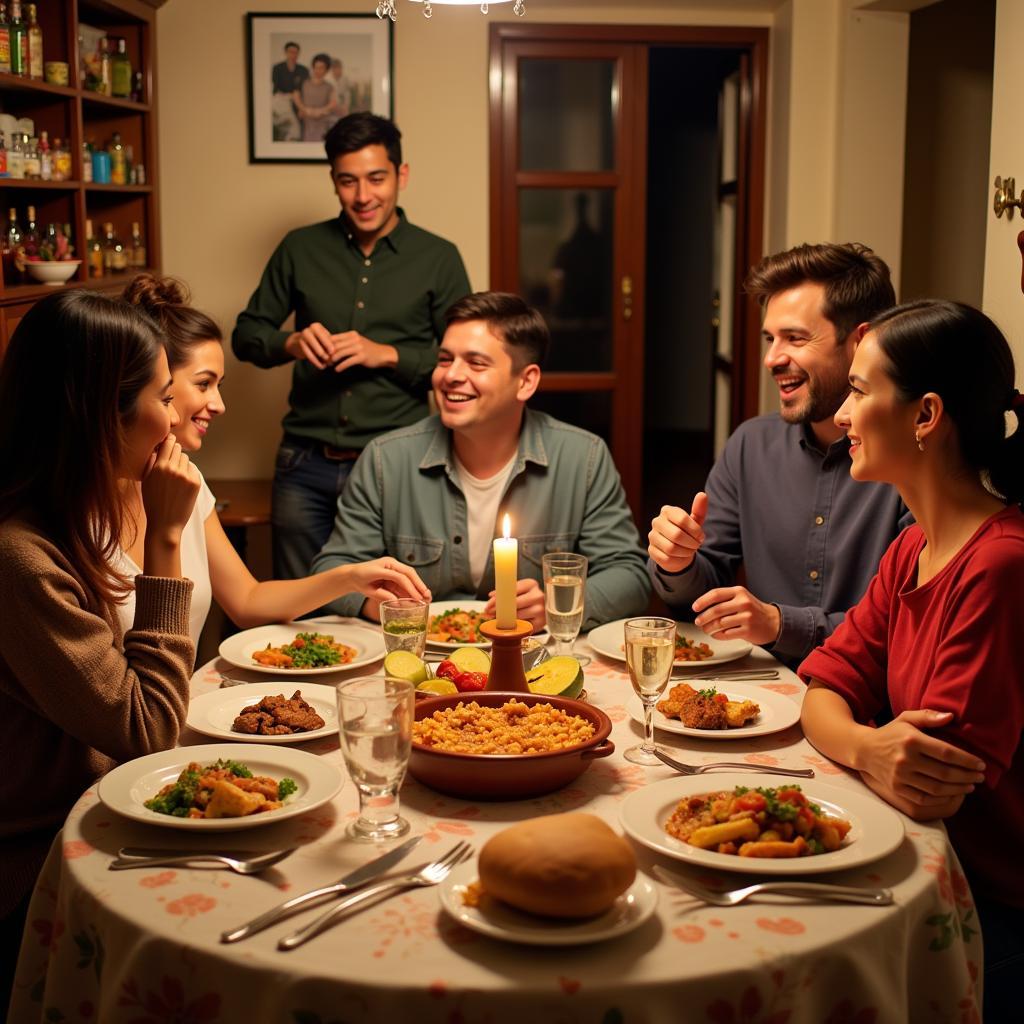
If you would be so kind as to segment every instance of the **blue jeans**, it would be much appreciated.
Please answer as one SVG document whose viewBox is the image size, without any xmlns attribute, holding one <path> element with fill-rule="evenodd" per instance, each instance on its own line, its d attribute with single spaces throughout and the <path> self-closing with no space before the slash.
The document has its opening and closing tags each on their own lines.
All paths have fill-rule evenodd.
<svg viewBox="0 0 1024 1024">
<path fill-rule="evenodd" d="M 312 561 L 329 537 L 337 511 L 337 500 L 348 478 L 353 462 L 332 460 L 325 457 L 321 445 L 314 442 L 298 442 L 286 437 L 279 447 L 273 484 L 271 514 L 274 579 L 298 579 L 309 575 Z"/>
</svg>

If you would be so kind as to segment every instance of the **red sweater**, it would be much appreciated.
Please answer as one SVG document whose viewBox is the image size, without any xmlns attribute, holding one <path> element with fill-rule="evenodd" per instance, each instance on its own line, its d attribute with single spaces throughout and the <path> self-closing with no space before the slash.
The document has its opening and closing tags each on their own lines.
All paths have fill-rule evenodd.
<svg viewBox="0 0 1024 1024">
<path fill-rule="evenodd" d="M 893 718 L 906 710 L 926 708 L 954 713 L 953 723 L 934 734 L 981 758 L 986 764 L 985 783 L 966 798 L 959 812 L 946 823 L 955 847 L 976 889 L 1003 903 L 1024 907 L 1024 874 L 1020 870 L 1024 846 L 1024 748 L 1020 742 L 1024 725 L 1024 513 L 1013 505 L 987 519 L 949 564 L 923 586 L 916 586 L 918 559 L 925 542 L 920 526 L 908 527 L 889 547 L 866 593 L 824 645 L 805 658 L 798 672 L 806 680 L 817 679 L 846 699 L 858 723 L 867 724 L 891 707 Z"/>
</svg>

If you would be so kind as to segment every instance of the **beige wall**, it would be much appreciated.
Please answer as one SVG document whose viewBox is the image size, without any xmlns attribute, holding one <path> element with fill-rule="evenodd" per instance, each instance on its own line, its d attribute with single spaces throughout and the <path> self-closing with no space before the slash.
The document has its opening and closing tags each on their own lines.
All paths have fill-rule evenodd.
<svg viewBox="0 0 1024 1024">
<path fill-rule="evenodd" d="M 857 12 L 864 0 L 640 0 L 634 4 L 595 0 L 526 0 L 530 22 L 673 24 L 745 24 L 771 27 L 766 244 L 771 249 L 837 237 L 862 237 L 898 267 L 902 202 L 901 21 L 904 15 Z M 161 194 L 164 268 L 190 282 L 196 304 L 215 315 L 229 335 L 237 312 L 244 306 L 274 245 L 289 228 L 334 215 L 337 208 L 325 167 L 309 165 L 248 165 L 244 16 L 247 11 L 280 12 L 281 0 L 171 0 L 158 12 Z M 474 7 L 437 7 L 429 23 L 417 5 L 400 0 L 395 35 L 395 111 L 413 173 L 403 203 L 412 220 L 457 242 L 475 288 L 488 285 L 487 55 L 489 23 L 514 20 L 509 6 L 494 4 L 488 17 Z M 288 368 L 265 371 L 237 362 L 227 353 L 227 416 L 214 427 L 197 461 L 212 477 L 269 477 L 287 394 Z M 302 0 L 303 12 L 365 12 L 367 0 Z M 870 147 L 886 147 L 886 158 L 865 170 L 860 163 Z M 885 65 L 872 59 L 880 45 Z"/>
<path fill-rule="evenodd" d="M 1020 108 L 1024 90 L 1024 62 L 1021 50 L 1024 39 L 1024 4 L 1017 0 L 998 0 L 994 63 L 992 125 L 988 185 L 992 186 L 995 175 L 1016 177 L 1019 190 L 1024 184 L 1024 132 L 1021 128 Z M 985 253 L 984 307 L 1009 337 L 1017 368 L 1017 387 L 1024 389 L 1024 296 L 1021 292 L 1021 259 L 1016 242 L 1017 235 L 1024 227 L 1019 213 L 1009 222 L 1005 214 L 998 220 L 991 211 L 992 190 L 977 199 L 989 208 Z"/>
<path fill-rule="evenodd" d="M 164 269 L 189 281 L 195 303 L 215 316 L 229 335 L 237 312 L 244 306 L 273 247 L 289 228 L 332 216 L 338 210 L 324 165 L 248 165 L 244 16 L 249 11 L 279 12 L 287 6 L 276 0 L 171 0 L 158 11 L 161 199 Z M 490 22 L 513 19 L 509 5 L 494 5 L 488 17 L 475 8 L 437 7 L 429 23 L 417 5 L 399 0 L 399 17 L 395 29 L 395 118 L 401 128 L 412 177 L 402 202 L 412 220 L 457 242 L 475 288 L 488 285 L 487 40 Z M 287 393 L 289 369 L 263 371 L 236 361 L 227 353 L 227 416 L 215 426 L 197 460 L 208 477 L 270 477 Z M 527 1 L 530 22 L 744 24 L 771 25 L 773 0 L 695 4 L 664 0 L 630 4 Z M 303 0 L 302 11 L 365 13 L 371 6 L 364 0 Z"/>
</svg>

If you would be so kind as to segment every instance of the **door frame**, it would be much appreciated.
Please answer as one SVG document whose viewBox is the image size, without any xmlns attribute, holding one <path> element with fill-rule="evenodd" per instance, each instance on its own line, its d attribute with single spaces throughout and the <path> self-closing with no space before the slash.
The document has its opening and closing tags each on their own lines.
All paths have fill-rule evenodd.
<svg viewBox="0 0 1024 1024">
<path fill-rule="evenodd" d="M 623 297 L 616 288 L 612 310 L 622 329 L 622 342 L 615 347 L 612 374 L 556 373 L 545 374 L 546 390 L 614 390 L 621 383 L 627 395 L 614 398 L 612 449 L 634 512 L 641 508 L 646 228 L 637 233 L 635 224 L 646 225 L 648 48 L 678 45 L 745 50 L 749 56 L 749 73 L 741 78 L 738 180 L 744 184 L 737 201 L 737 236 L 733 321 L 732 427 L 758 413 L 761 354 L 760 308 L 741 289 L 747 270 L 763 256 L 765 193 L 767 66 L 769 29 L 756 27 L 491 23 L 489 35 L 489 132 L 490 279 L 492 289 L 514 289 L 519 269 L 508 260 L 512 248 L 505 243 L 518 229 L 515 195 L 528 176 L 518 173 L 518 127 L 505 110 L 508 91 L 517 88 L 515 75 L 510 82 L 504 75 L 506 46 L 516 50 L 531 44 L 572 43 L 584 56 L 587 44 L 638 44 L 635 59 L 624 61 L 620 95 L 634 95 L 643 115 L 626 118 L 628 136 L 615 140 L 624 186 L 622 209 L 628 211 L 634 230 L 617 236 L 614 281 L 632 278 L 632 318 L 622 323 Z"/>
</svg>

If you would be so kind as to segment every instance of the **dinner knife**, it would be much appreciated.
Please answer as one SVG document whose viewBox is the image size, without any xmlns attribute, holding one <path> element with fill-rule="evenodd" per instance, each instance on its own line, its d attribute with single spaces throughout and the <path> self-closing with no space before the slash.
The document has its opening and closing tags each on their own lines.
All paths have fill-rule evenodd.
<svg viewBox="0 0 1024 1024">
<path fill-rule="evenodd" d="M 412 837 L 398 846 L 343 877 L 333 884 L 309 891 L 291 898 L 236 929 L 222 933 L 221 943 L 233 943 L 246 938 L 288 916 L 298 909 L 324 902 L 324 898 L 349 891 L 359 887 L 375 878 L 402 860 L 423 839 L 422 835 Z"/>
</svg>

